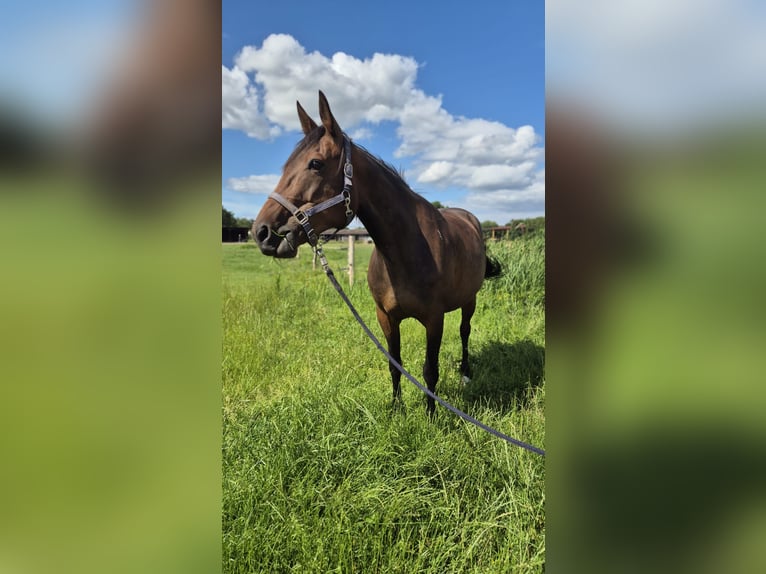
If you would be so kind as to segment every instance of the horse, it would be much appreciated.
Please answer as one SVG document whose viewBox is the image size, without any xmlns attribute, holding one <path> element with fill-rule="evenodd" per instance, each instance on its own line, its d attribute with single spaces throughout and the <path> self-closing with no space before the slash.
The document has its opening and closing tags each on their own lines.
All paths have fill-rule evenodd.
<svg viewBox="0 0 766 574">
<path fill-rule="evenodd" d="M 499 263 L 487 256 L 479 220 L 468 211 L 457 208 L 438 209 L 411 189 L 396 170 L 351 141 L 338 124 L 323 93 L 319 90 L 319 111 L 322 125 L 317 125 L 297 101 L 297 113 L 304 136 L 285 163 L 280 180 L 253 222 L 253 238 L 264 255 L 280 258 L 296 257 L 298 246 L 306 242 L 316 246 L 317 233 L 346 227 L 356 215 L 364 225 L 375 245 L 369 262 L 367 280 L 376 308 L 377 320 L 385 337 L 390 355 L 400 364 L 400 323 L 407 318 L 416 318 L 426 329 L 426 354 L 422 373 L 429 390 L 434 394 L 439 376 L 439 353 L 442 340 L 445 313 L 461 309 L 460 333 L 462 345 L 461 371 L 464 383 L 471 375 L 468 353 L 468 345 L 477 294 L 485 278 L 499 276 L 502 270 Z M 400 371 L 389 361 L 394 405 L 401 401 Z M 428 396 L 426 409 L 431 417 L 435 411 L 435 400 Z"/>
</svg>

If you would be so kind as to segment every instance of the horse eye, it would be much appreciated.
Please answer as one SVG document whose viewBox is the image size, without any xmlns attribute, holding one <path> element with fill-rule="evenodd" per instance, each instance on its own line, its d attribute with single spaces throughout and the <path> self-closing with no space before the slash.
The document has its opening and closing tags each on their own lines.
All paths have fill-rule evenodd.
<svg viewBox="0 0 766 574">
<path fill-rule="evenodd" d="M 322 161 L 315 159 L 311 159 L 308 165 L 308 168 L 312 170 L 318 171 L 322 169 L 324 165 Z"/>
</svg>

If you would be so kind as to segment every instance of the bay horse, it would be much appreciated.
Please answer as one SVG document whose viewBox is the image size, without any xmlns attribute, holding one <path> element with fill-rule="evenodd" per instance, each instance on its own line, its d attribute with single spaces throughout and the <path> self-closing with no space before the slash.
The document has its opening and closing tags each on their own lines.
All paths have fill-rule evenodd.
<svg viewBox="0 0 766 574">
<path fill-rule="evenodd" d="M 416 318 L 426 328 L 426 355 L 422 374 L 430 391 L 435 392 L 439 371 L 439 357 L 445 313 L 461 308 L 462 376 L 469 378 L 468 343 L 477 294 L 485 278 L 500 275 L 500 265 L 486 255 L 481 227 L 477 218 L 466 210 L 455 208 L 436 209 L 431 203 L 411 190 L 396 170 L 351 141 L 338 125 L 324 94 L 319 91 L 319 111 L 322 125 L 317 125 L 297 101 L 297 111 L 304 136 L 285 163 L 281 179 L 253 223 L 253 237 L 263 254 L 279 258 L 295 257 L 300 243 L 316 244 L 317 234 L 329 229 L 346 227 L 356 215 L 366 228 L 375 245 L 368 266 L 368 285 L 376 305 L 377 318 L 386 340 L 390 354 L 401 364 L 400 343 L 400 323 L 406 318 Z M 400 372 L 389 362 L 395 404 L 401 397 Z M 435 400 L 427 397 L 427 410 L 430 416 L 435 412 Z"/>
</svg>

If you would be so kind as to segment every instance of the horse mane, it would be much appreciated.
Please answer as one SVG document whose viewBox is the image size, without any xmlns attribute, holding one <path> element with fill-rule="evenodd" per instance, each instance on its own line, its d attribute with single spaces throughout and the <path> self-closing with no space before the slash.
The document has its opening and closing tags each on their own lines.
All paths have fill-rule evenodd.
<svg viewBox="0 0 766 574">
<path fill-rule="evenodd" d="M 363 146 L 356 144 L 354 145 L 367 156 L 366 157 L 382 170 L 385 175 L 400 189 L 405 192 L 410 194 L 416 198 L 422 200 L 434 209 L 434 211 L 438 211 L 435 207 L 422 196 L 412 189 L 404 178 L 402 173 L 379 157 L 372 154 Z"/>
<path fill-rule="evenodd" d="M 410 191 L 412 191 L 402 175 L 402 173 L 397 170 L 391 165 L 383 160 L 378 156 L 374 155 L 370 152 L 365 147 L 358 144 L 354 144 L 358 148 L 374 163 L 385 171 L 388 175 Z"/>
</svg>

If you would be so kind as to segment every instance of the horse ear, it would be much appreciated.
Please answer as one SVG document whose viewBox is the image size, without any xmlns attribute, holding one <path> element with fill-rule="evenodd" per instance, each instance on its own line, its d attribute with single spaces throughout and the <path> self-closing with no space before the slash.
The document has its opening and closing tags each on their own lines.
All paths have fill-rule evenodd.
<svg viewBox="0 0 766 574">
<path fill-rule="evenodd" d="M 304 135 L 307 135 L 318 126 L 311 117 L 306 112 L 298 101 L 296 101 L 298 115 L 300 122 Z"/>
<path fill-rule="evenodd" d="M 329 104 L 323 92 L 320 89 L 319 94 L 319 109 L 321 121 L 325 128 L 327 133 L 334 138 L 340 138 L 342 135 L 342 130 L 331 112 Z"/>
</svg>

